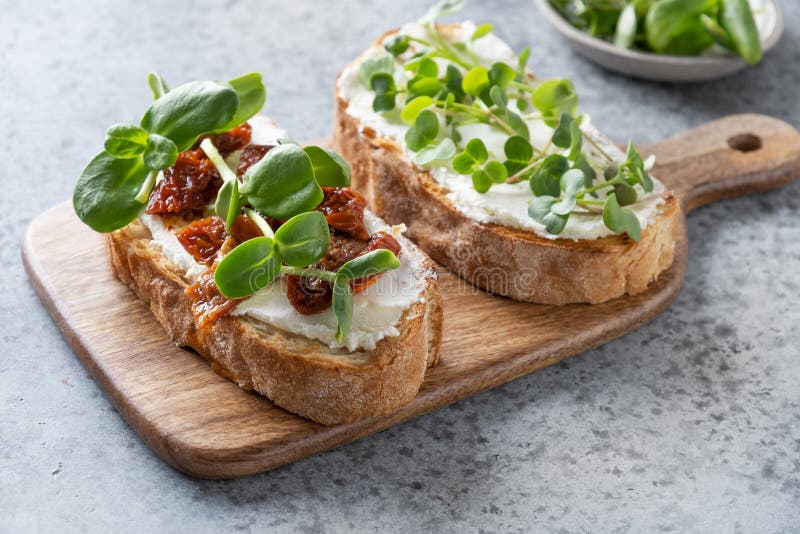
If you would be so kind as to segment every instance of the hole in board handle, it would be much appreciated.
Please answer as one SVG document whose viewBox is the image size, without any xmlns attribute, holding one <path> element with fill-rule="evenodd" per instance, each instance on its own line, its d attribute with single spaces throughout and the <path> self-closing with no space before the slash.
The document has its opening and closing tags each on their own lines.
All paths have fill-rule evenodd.
<svg viewBox="0 0 800 534">
<path fill-rule="evenodd" d="M 729 146 L 733 149 L 742 152 L 750 152 L 758 150 L 762 147 L 762 141 L 759 136 L 752 134 L 739 134 L 729 138 L 727 141 Z"/>
</svg>

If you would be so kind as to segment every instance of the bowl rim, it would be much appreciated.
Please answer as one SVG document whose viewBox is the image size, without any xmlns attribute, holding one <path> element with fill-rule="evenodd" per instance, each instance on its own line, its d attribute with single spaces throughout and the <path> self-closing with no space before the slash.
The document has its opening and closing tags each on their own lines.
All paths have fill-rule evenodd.
<svg viewBox="0 0 800 534">
<path fill-rule="evenodd" d="M 685 56 L 654 53 L 617 47 L 612 43 L 586 33 L 569 24 L 551 4 L 549 0 L 535 0 L 540 10 L 551 24 L 561 33 L 571 39 L 593 48 L 601 50 L 608 54 L 612 54 L 620 58 L 641 61 L 674 65 L 679 64 L 698 66 L 710 66 L 722 64 L 739 63 L 746 64 L 742 58 L 732 53 L 727 55 L 711 56 Z M 765 53 L 773 48 L 780 39 L 784 31 L 784 18 L 782 9 L 778 0 L 768 0 L 773 6 L 775 10 L 775 24 L 772 32 L 762 40 L 762 46 Z"/>
</svg>

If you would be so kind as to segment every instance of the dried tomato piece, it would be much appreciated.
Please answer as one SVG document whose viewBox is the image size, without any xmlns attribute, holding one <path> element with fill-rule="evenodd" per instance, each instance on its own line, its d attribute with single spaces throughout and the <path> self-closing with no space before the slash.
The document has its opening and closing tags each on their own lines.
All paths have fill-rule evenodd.
<svg viewBox="0 0 800 534">
<path fill-rule="evenodd" d="M 364 210 L 367 204 L 362 196 L 350 188 L 338 187 L 323 187 L 324 197 L 322 202 L 317 206 L 316 210 L 321 212 L 325 215 L 329 225 L 336 230 L 346 233 L 360 240 L 365 241 L 369 238 L 364 222 Z"/>
<path fill-rule="evenodd" d="M 361 256 L 375 250 L 384 249 L 389 250 L 397 256 L 400 253 L 401 247 L 400 243 L 390 234 L 382 231 L 383 232 L 377 232 L 371 235 L 366 246 L 357 256 Z M 351 287 L 354 292 L 359 292 L 364 290 L 376 282 L 381 273 L 356 279 L 351 281 Z"/>
<path fill-rule="evenodd" d="M 250 143 L 252 130 L 251 126 L 246 122 L 224 133 L 200 136 L 195 144 L 192 148 L 197 149 L 202 141 L 207 138 L 211 140 L 218 151 L 223 157 L 227 157 L 230 153 L 244 148 Z"/>
<path fill-rule="evenodd" d="M 343 264 L 359 255 L 366 246 L 365 241 L 360 241 L 348 236 L 332 232 L 330 238 L 329 247 L 325 256 L 318 262 L 317 266 L 325 270 L 332 271 L 337 271 Z"/>
<path fill-rule="evenodd" d="M 214 280 L 214 273 L 216 265 L 201 274 L 196 282 L 187 288 L 185 292 L 192 302 L 192 310 L 194 319 L 199 328 L 204 328 L 213 324 L 216 320 L 229 314 L 243 299 L 230 299 L 222 295 L 219 291 Z"/>
<path fill-rule="evenodd" d="M 164 179 L 158 183 L 151 193 L 146 210 L 148 214 L 183 213 L 199 213 L 203 211 L 204 207 L 214 199 L 223 181 L 214 166 L 201 150 L 190 150 L 179 154 L 175 164 L 163 171 Z"/>
<path fill-rule="evenodd" d="M 263 234 L 256 224 L 246 215 L 238 215 L 231 227 L 231 235 L 237 239 L 240 243 L 256 237 L 262 236 Z"/>
<path fill-rule="evenodd" d="M 275 145 L 250 145 L 245 148 L 240 156 L 237 172 L 238 177 L 242 177 L 249 168 L 263 158 Z"/>
<path fill-rule="evenodd" d="M 184 228 L 177 232 L 176 236 L 178 240 L 187 252 L 193 256 L 195 260 L 206 265 L 211 265 L 217 253 L 223 244 L 226 238 L 225 224 L 221 217 L 213 216 L 194 221 Z"/>
<path fill-rule="evenodd" d="M 317 278 L 312 278 L 297 276 L 287 276 L 287 297 L 291 305 L 301 314 L 308 315 L 319 313 L 325 310 L 331 305 L 332 299 L 332 288 L 329 283 Z"/>
</svg>

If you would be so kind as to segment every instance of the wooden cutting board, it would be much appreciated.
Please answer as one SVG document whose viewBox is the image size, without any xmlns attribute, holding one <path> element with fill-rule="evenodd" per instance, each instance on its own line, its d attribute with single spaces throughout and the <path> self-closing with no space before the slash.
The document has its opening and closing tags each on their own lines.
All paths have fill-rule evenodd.
<svg viewBox="0 0 800 534">
<path fill-rule="evenodd" d="M 650 321 L 665 309 L 679 293 L 684 277 L 687 258 L 686 234 L 683 224 L 674 265 L 647 292 L 598 305 L 545 306 L 519 303 L 486 294 L 443 271 L 441 282 L 445 305 L 445 328 L 440 365 L 429 371 L 417 398 L 391 416 L 338 426 L 323 426 L 290 414 L 259 395 L 246 392 L 214 373 L 204 360 L 191 351 L 175 347 L 143 303 L 110 273 L 102 236 L 81 225 L 67 201 L 35 218 L 23 239 L 22 256 L 32 284 L 78 356 L 126 420 L 164 461 L 190 475 L 209 478 L 235 477 L 264 471 L 370 434 L 532 372 L 620 336 Z M 703 204 L 730 197 L 772 189 L 789 183 L 800 171 L 800 134 L 791 126 L 775 119 L 756 115 L 738 115 L 721 120 L 643 149 L 658 156 L 654 173 L 679 195 L 685 212 Z"/>
</svg>

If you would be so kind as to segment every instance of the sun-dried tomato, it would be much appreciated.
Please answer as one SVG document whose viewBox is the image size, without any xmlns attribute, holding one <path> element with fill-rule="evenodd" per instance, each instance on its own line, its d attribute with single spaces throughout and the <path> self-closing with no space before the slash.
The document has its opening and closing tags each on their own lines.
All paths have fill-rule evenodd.
<svg viewBox="0 0 800 534">
<path fill-rule="evenodd" d="M 336 230 L 347 233 L 357 239 L 365 241 L 369 238 L 364 222 L 364 210 L 367 203 L 362 196 L 350 188 L 328 187 L 323 187 L 324 197 L 323 201 L 317 206 L 316 210 L 322 212 L 326 217 L 329 226 Z"/>
<path fill-rule="evenodd" d="M 297 276 L 287 276 L 287 297 L 292 306 L 301 314 L 308 315 L 319 313 L 325 310 L 331 305 L 332 295 L 332 288 L 330 284 L 320 279 Z"/>
<path fill-rule="evenodd" d="M 200 149 L 180 153 L 174 165 L 163 171 L 164 179 L 158 183 L 151 193 L 146 210 L 148 214 L 185 213 L 201 213 L 207 204 L 214 199 L 222 183 L 222 179 L 211 162 Z"/>
<path fill-rule="evenodd" d="M 242 177 L 249 168 L 263 158 L 274 146 L 272 145 L 250 145 L 245 148 L 240 156 L 237 172 L 238 177 Z"/>
<path fill-rule="evenodd" d="M 229 314 L 238 304 L 243 299 L 229 299 L 221 294 L 214 281 L 214 273 L 216 265 L 201 274 L 196 282 L 188 287 L 185 291 L 192 302 L 192 310 L 194 319 L 199 328 L 204 328 L 213 324 L 216 320 Z"/>
<path fill-rule="evenodd" d="M 233 152 L 245 148 L 250 142 L 252 129 L 250 125 L 246 122 L 224 133 L 200 136 L 195 144 L 192 148 L 197 149 L 204 138 L 209 138 L 222 156 L 226 157 Z"/>
<path fill-rule="evenodd" d="M 193 221 L 184 228 L 177 232 L 176 236 L 178 240 L 187 252 L 193 256 L 195 260 L 206 265 L 211 265 L 215 259 L 216 255 L 226 238 L 225 223 L 220 217 L 213 216 Z"/>
</svg>

